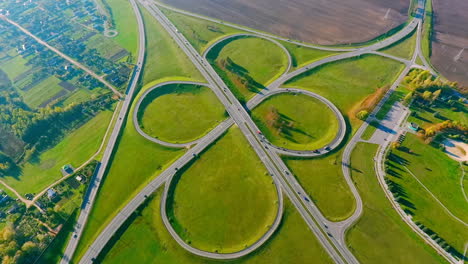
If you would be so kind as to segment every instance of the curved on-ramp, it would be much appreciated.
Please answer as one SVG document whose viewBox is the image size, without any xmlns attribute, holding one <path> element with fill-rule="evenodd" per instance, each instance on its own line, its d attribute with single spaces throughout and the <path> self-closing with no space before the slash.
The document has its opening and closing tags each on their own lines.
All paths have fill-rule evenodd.
<svg viewBox="0 0 468 264">
<path fill-rule="evenodd" d="M 283 155 L 299 157 L 316 157 L 324 155 L 332 151 L 338 147 L 342 142 L 346 134 L 346 122 L 343 115 L 335 105 L 330 101 L 324 97 L 313 92 L 305 90 L 293 88 L 281 88 L 270 90 L 264 94 L 258 94 L 252 99 L 248 102 L 247 107 L 249 110 L 254 108 L 260 104 L 268 98 L 275 95 L 286 93 L 303 94 L 314 98 L 318 100 L 327 106 L 334 114 L 338 121 L 339 125 L 338 132 L 333 140 L 326 146 L 322 148 L 315 150 L 306 150 L 302 151 L 294 150 L 289 149 L 280 147 L 270 143 L 265 137 L 264 140 L 268 142 L 270 146 L 276 150 L 276 152 Z"/>
<path fill-rule="evenodd" d="M 223 37 L 219 39 L 213 43 L 208 47 L 205 49 L 202 55 L 207 60 L 207 56 L 211 50 L 219 44 L 227 40 L 235 38 L 246 37 L 263 39 L 271 42 L 280 48 L 285 54 L 287 58 L 287 66 L 283 73 L 280 75 L 283 76 L 286 74 L 291 70 L 292 66 L 292 58 L 290 53 L 282 44 L 275 40 L 261 35 L 246 33 L 237 33 L 229 35 Z"/>
</svg>

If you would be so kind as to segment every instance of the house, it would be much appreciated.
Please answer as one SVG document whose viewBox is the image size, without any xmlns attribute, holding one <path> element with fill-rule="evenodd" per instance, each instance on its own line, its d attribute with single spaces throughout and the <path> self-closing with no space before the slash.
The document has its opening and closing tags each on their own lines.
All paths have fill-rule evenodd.
<svg viewBox="0 0 468 264">
<path fill-rule="evenodd" d="M 53 189 L 51 188 L 47 190 L 47 196 L 49 199 L 53 199 L 57 196 L 57 192 Z"/>
</svg>

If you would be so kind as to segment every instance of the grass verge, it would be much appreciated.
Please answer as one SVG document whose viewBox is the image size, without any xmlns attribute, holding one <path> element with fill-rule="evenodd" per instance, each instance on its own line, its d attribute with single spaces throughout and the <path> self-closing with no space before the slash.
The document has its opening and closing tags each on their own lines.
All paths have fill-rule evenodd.
<svg viewBox="0 0 468 264">
<path fill-rule="evenodd" d="M 381 188 L 375 175 L 372 157 L 375 155 L 378 145 L 366 143 L 358 143 L 352 154 L 351 161 L 351 175 L 363 200 L 363 213 L 357 223 L 349 229 L 346 235 L 346 242 L 352 252 L 361 263 L 446 263 L 444 259 L 440 256 L 404 223 L 388 201 Z"/>
</svg>

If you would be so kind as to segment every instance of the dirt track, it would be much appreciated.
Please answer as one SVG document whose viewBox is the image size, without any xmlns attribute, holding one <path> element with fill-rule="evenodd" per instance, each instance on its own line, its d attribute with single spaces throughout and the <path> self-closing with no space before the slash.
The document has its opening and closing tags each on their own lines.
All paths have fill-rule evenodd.
<svg viewBox="0 0 468 264">
<path fill-rule="evenodd" d="M 434 27 L 434 31 L 432 46 L 432 55 L 431 60 L 436 68 L 446 77 L 453 81 L 457 81 L 464 86 L 468 86 L 468 0 L 433 0 L 435 16 Z"/>
<path fill-rule="evenodd" d="M 281 35 L 286 37 L 324 45 L 353 43 L 366 41 L 372 39 L 401 24 L 406 20 L 409 1 L 405 0 L 161 0 L 163 2 L 185 10 L 248 26 Z"/>
</svg>

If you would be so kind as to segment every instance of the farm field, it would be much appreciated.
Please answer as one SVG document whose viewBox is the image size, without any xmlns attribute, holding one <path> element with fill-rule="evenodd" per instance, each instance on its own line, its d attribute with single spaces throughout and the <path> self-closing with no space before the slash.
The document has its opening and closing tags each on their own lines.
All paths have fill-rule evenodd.
<svg viewBox="0 0 468 264">
<path fill-rule="evenodd" d="M 408 12 L 409 2 L 401 1 L 386 1 L 382 0 L 374 1 L 355 0 L 344 2 L 336 0 L 323 2 L 316 0 L 312 1 L 300 0 L 286 2 L 279 0 L 264 0 L 253 2 L 246 0 L 223 1 L 207 0 L 195 0 L 190 2 L 182 0 L 163 0 L 162 2 L 184 10 L 223 20 L 276 34 L 291 39 L 297 39 L 302 41 L 324 45 L 346 44 L 363 42 L 373 39 L 405 22 Z"/>
<path fill-rule="evenodd" d="M 227 84 L 233 91 L 234 94 L 241 100 L 248 100 L 287 70 L 288 63 L 287 54 L 277 45 L 265 39 L 250 37 L 239 37 L 241 38 L 230 39 L 220 43 L 207 54 L 207 58 Z"/>
<path fill-rule="evenodd" d="M 160 202 L 162 192 L 161 190 L 156 193 L 154 198 L 149 202 L 147 206 L 141 209 L 141 214 L 130 223 L 127 229 L 122 231 L 122 235 L 118 241 L 110 248 L 106 255 L 101 256 L 102 264 L 139 263 L 154 262 L 158 263 L 177 264 L 181 263 L 192 264 L 217 264 L 225 262 L 200 258 L 189 253 L 179 246 L 170 235 L 164 226 L 159 212 Z M 277 231 L 269 241 L 254 253 L 242 258 L 228 262 L 235 264 L 261 264 L 266 263 L 277 264 L 281 264 L 289 262 L 296 263 L 333 263 L 311 232 L 304 232 L 308 229 L 301 217 L 289 200 L 285 197 L 285 208 L 282 223 Z M 139 247 L 133 247 L 134 243 L 139 243 Z M 141 236 L 149 238 L 141 241 Z"/>
<path fill-rule="evenodd" d="M 433 14 L 429 14 L 433 17 L 433 31 L 431 41 L 432 46 L 429 51 L 431 55 L 431 62 L 440 73 L 445 77 L 453 81 L 458 81 L 462 87 L 468 85 L 468 52 L 467 46 L 468 40 L 468 32 L 465 26 L 468 22 L 468 17 L 465 12 L 468 8 L 468 2 L 463 0 L 449 0 L 445 1 L 439 0 L 432 0 L 433 10 Z"/>
<path fill-rule="evenodd" d="M 340 221 L 349 217 L 354 211 L 356 205 L 352 194 L 346 182 L 342 172 L 341 163 L 342 150 L 324 157 L 309 159 L 297 159 L 290 157 L 284 157 L 283 160 L 305 190 L 326 218 L 332 221 Z"/>
<path fill-rule="evenodd" d="M 139 110 L 140 125 L 145 132 L 151 136 L 167 142 L 178 143 L 190 142 L 200 138 L 211 130 L 226 117 L 224 108 L 210 88 L 204 86 L 188 85 L 180 85 L 174 84 L 157 88 L 150 93 L 144 100 Z"/>
<path fill-rule="evenodd" d="M 347 231 L 346 238 L 347 244 L 351 251 L 361 263 L 445 263 L 444 259 L 440 256 L 431 248 L 403 222 L 400 217 L 391 206 L 379 184 L 374 171 L 374 166 L 372 158 L 377 151 L 378 145 L 366 143 L 358 143 L 351 156 L 352 178 L 356 185 L 363 200 L 363 213 L 358 221 Z"/>
<path fill-rule="evenodd" d="M 389 59 L 374 55 L 366 55 L 359 58 L 354 58 L 328 64 L 316 69 L 311 70 L 288 81 L 284 86 L 289 87 L 309 90 L 325 97 L 337 106 L 341 110 L 344 115 L 348 115 L 351 120 L 352 125 L 360 121 L 354 119 L 353 108 L 359 108 L 361 103 L 369 96 L 376 92 L 378 88 L 381 88 L 392 83 L 403 68 L 403 64 Z"/>
<path fill-rule="evenodd" d="M 112 116 L 112 111 L 103 111 L 82 126 L 66 136 L 57 145 L 33 158 L 22 166 L 15 172 L 18 174 L 7 177 L 3 180 L 21 194 L 32 193 L 37 193 L 58 179 L 62 178 L 61 167 L 67 164 L 71 164 L 75 168 L 79 166 L 90 158 L 98 150 Z"/>
<path fill-rule="evenodd" d="M 415 136 L 408 134 L 402 145 L 402 150 L 393 150 L 391 155 L 388 160 L 391 170 L 386 173 L 393 186 L 399 187 L 394 189 L 397 194 L 401 196 L 400 204 L 405 211 L 412 216 L 413 221 L 423 224 L 427 228 L 433 231 L 437 236 L 446 241 L 447 245 L 453 248 L 448 250 L 459 256 L 463 254 L 466 241 L 466 237 L 468 237 L 468 228 L 461 221 L 467 222 L 467 216 L 466 201 L 463 196 L 463 191 L 461 184 L 462 171 L 461 164 L 451 159 L 439 149 L 426 144 Z M 424 187 L 425 186 L 443 205 L 443 206 L 438 203 Z M 461 219 L 457 220 L 446 211 L 443 207 L 444 206 L 455 216 Z M 464 179 L 464 185 L 468 185 L 468 179 Z M 406 150 L 411 150 L 413 154 L 408 154 Z"/>
<path fill-rule="evenodd" d="M 171 76 L 171 80 L 186 79 L 190 79 L 196 81 L 203 81 L 204 79 L 195 67 L 181 50 L 175 43 L 167 32 L 163 28 L 149 13 L 146 9 L 141 8 L 142 15 L 145 23 L 145 30 L 147 37 L 147 53 L 142 78 L 143 85 L 149 84 L 159 79 L 166 77 Z"/>
<path fill-rule="evenodd" d="M 273 181 L 262 163 L 247 143 L 239 128 L 231 127 L 226 134 L 206 150 L 189 166 L 181 169 L 171 184 L 171 191 L 168 197 L 167 205 L 168 215 L 172 225 L 181 238 L 195 248 L 211 252 L 228 253 L 237 252 L 254 243 L 270 228 L 276 218 L 278 203 L 278 199 Z"/>
<path fill-rule="evenodd" d="M 326 105 L 317 99 L 301 94 L 280 94 L 268 98 L 252 111 L 252 118 L 268 140 L 273 144 L 280 147 L 296 150 L 313 150 L 322 148 L 334 140 L 338 132 L 339 126 L 339 122 L 333 111 Z"/>
</svg>

